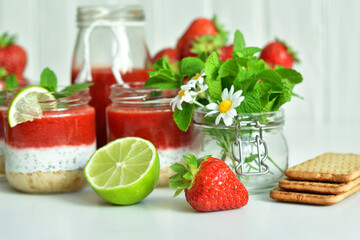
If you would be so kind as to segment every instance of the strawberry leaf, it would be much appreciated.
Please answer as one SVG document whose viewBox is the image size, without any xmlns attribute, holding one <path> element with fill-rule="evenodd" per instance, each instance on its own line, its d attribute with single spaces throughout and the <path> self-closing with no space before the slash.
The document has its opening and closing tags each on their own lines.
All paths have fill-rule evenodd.
<svg viewBox="0 0 360 240">
<path fill-rule="evenodd" d="M 186 172 L 187 170 L 185 166 L 181 164 L 177 163 L 176 163 L 172 165 L 171 168 L 174 172 L 181 174 L 187 173 Z"/>
</svg>

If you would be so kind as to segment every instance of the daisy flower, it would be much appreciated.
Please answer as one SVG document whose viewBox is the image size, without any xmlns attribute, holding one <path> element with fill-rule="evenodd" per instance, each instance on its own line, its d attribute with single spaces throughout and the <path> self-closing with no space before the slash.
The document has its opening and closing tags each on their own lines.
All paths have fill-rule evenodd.
<svg viewBox="0 0 360 240">
<path fill-rule="evenodd" d="M 199 73 L 198 73 L 192 78 L 188 81 L 188 85 L 193 86 L 191 87 L 196 88 L 196 84 L 201 85 L 205 84 L 204 83 L 204 78 L 206 75 L 204 71 L 204 69 Z"/>
<path fill-rule="evenodd" d="M 222 100 L 219 104 L 213 103 L 208 104 L 206 107 L 207 109 L 212 110 L 204 116 L 206 117 L 206 116 L 218 113 L 220 114 L 216 117 L 215 124 L 218 125 L 221 119 L 222 118 L 226 126 L 230 126 L 232 123 L 235 116 L 237 116 L 237 111 L 234 109 L 239 106 L 242 101 L 245 99 L 242 95 L 241 97 L 242 91 L 243 90 L 240 90 L 234 93 L 234 86 L 231 86 L 230 91 L 227 90 L 229 89 L 224 89 L 221 96 Z"/>
<path fill-rule="evenodd" d="M 182 110 L 182 103 L 185 102 L 192 104 L 194 101 L 195 100 L 193 95 L 190 92 L 191 86 L 187 85 L 182 85 L 179 92 L 178 92 L 177 96 L 172 99 L 170 103 L 172 107 L 173 112 L 174 111 L 176 106 L 179 110 Z"/>
</svg>

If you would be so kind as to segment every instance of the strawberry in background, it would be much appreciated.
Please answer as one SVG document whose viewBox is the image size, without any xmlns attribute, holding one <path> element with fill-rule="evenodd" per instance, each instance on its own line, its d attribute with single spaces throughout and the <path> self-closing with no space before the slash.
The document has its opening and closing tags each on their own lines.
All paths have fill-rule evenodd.
<svg viewBox="0 0 360 240">
<path fill-rule="evenodd" d="M 220 49 L 220 53 L 219 56 L 220 60 L 224 62 L 228 59 L 232 59 L 233 58 L 232 54 L 233 50 L 233 44 L 230 44 L 232 45 L 225 46 Z"/>
<path fill-rule="evenodd" d="M 178 41 L 176 47 L 180 52 L 181 58 L 192 56 L 196 56 L 202 53 L 209 54 L 214 51 L 219 52 L 219 49 L 225 45 L 227 41 L 227 32 L 223 30 L 223 26 L 218 23 L 216 17 L 212 19 L 202 18 L 198 18 L 193 21 Z"/>
<path fill-rule="evenodd" d="M 284 67 L 287 68 L 292 68 L 294 62 L 299 62 L 294 51 L 286 44 L 282 41 L 278 40 L 275 40 L 275 41 L 268 43 L 263 49 L 260 55 L 260 59 L 263 59 L 269 66 L 272 70 L 275 66 L 275 65 L 279 65 Z"/>
<path fill-rule="evenodd" d="M 164 57 L 167 57 L 169 61 L 170 65 L 170 66 L 175 73 L 178 73 L 179 69 L 180 54 L 180 51 L 174 48 L 165 48 L 160 51 L 151 59 L 151 63 L 154 64 L 155 64 L 156 61 Z"/>
<path fill-rule="evenodd" d="M 8 75 L 14 74 L 19 80 L 20 85 L 26 85 L 27 80 L 23 76 L 24 71 L 27 61 L 27 55 L 24 49 L 20 45 L 16 44 L 16 36 L 11 36 L 5 33 L 0 36 L 0 66 L 6 70 Z"/>
</svg>

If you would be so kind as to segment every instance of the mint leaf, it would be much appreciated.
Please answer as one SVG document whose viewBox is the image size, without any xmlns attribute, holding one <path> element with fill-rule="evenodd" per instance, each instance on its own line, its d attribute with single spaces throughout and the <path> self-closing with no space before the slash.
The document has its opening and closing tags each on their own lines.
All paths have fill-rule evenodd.
<svg viewBox="0 0 360 240">
<path fill-rule="evenodd" d="M 222 64 L 219 70 L 219 77 L 224 78 L 222 77 L 232 76 L 236 77 L 239 71 L 239 67 L 234 59 L 227 59 L 225 63 Z"/>
<path fill-rule="evenodd" d="M 61 90 L 62 92 L 69 91 L 75 91 L 84 89 L 93 85 L 93 83 L 83 83 L 79 84 L 73 84 L 68 86 Z"/>
<path fill-rule="evenodd" d="M 40 79 L 40 86 L 47 89 L 48 91 L 52 92 L 56 92 L 57 88 L 57 78 L 54 72 L 48 68 L 46 68 L 42 71 Z"/>
<path fill-rule="evenodd" d="M 279 94 L 277 94 L 277 99 L 275 102 L 272 110 L 274 111 L 279 109 L 282 105 L 291 100 L 293 88 L 294 88 L 294 84 L 289 81 L 286 79 L 282 79 L 283 88 L 281 93 Z"/>
<path fill-rule="evenodd" d="M 238 52 L 243 56 L 245 56 L 245 57 L 254 55 L 256 53 L 261 52 L 262 49 L 257 47 L 247 47 L 242 49 Z"/>
<path fill-rule="evenodd" d="M 260 79 L 265 83 L 275 86 L 278 88 L 282 89 L 283 88 L 283 84 L 281 80 L 282 78 L 278 73 L 272 70 L 268 69 L 263 71 L 257 75 L 259 79 Z"/>
<path fill-rule="evenodd" d="M 300 73 L 293 69 L 283 68 L 279 69 L 274 70 L 283 78 L 284 78 L 288 79 L 291 83 L 296 84 L 301 83 L 303 79 L 302 75 Z"/>
<path fill-rule="evenodd" d="M 18 88 L 18 83 L 16 75 L 13 74 L 13 75 L 6 77 L 5 82 L 5 90 L 8 91 L 12 91 Z"/>
<path fill-rule="evenodd" d="M 155 72 L 149 72 L 149 74 L 150 78 L 145 82 L 144 87 L 149 88 L 147 87 L 151 87 L 163 89 L 177 89 L 181 86 L 181 82 L 179 82 L 171 70 L 166 69 L 162 69 Z"/>
<path fill-rule="evenodd" d="M 173 115 L 173 117 L 175 122 L 179 128 L 181 130 L 185 132 L 186 132 L 192 120 L 193 113 L 194 109 L 194 104 L 184 103 L 182 105 L 183 110 L 176 109 Z"/>
<path fill-rule="evenodd" d="M 260 96 L 257 90 L 253 90 L 255 91 L 248 92 L 242 95 L 245 97 L 245 98 L 238 108 L 238 112 L 241 113 L 256 113 L 261 111 Z"/>
<path fill-rule="evenodd" d="M 180 64 L 180 71 L 182 75 L 183 76 L 187 76 L 191 77 L 198 73 L 200 73 L 204 68 L 204 63 L 201 59 L 192 57 L 187 57 L 183 59 L 182 60 Z"/>
<path fill-rule="evenodd" d="M 169 58 L 166 56 L 164 56 L 164 57 L 157 60 L 154 64 L 154 66 L 153 64 L 155 70 L 168 69 L 170 70 L 171 68 L 169 62 Z"/>
<path fill-rule="evenodd" d="M 208 91 L 212 101 L 216 102 L 217 100 L 221 100 L 222 89 L 221 80 L 219 76 L 218 78 L 218 72 L 220 68 L 222 63 L 215 52 L 213 52 L 208 58 L 205 64 L 206 82 L 208 86 Z"/>
<path fill-rule="evenodd" d="M 238 30 L 236 30 L 234 37 L 234 43 L 233 52 L 240 51 L 244 48 L 245 48 L 245 40 L 243 34 Z"/>
</svg>

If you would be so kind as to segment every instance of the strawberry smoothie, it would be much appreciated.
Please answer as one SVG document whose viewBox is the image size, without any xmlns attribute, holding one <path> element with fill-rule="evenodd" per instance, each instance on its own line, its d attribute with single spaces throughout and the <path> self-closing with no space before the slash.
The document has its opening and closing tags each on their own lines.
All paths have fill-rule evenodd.
<svg viewBox="0 0 360 240">
<path fill-rule="evenodd" d="M 111 102 L 109 98 L 110 92 L 110 86 L 117 83 L 117 82 L 112 72 L 111 68 L 107 68 L 92 68 L 92 76 L 94 85 L 90 87 L 90 94 L 92 98 L 89 104 L 96 109 L 96 128 L 97 144 L 98 148 L 106 144 L 106 126 L 105 109 Z M 121 75 L 125 82 L 134 82 L 136 81 L 145 82 L 149 77 L 146 69 L 134 69 L 133 71 L 122 74 Z M 75 83 L 75 80 L 80 70 L 72 69 L 72 83 Z"/>
<path fill-rule="evenodd" d="M 68 105 L 64 108 L 58 108 L 47 111 L 43 111 L 43 118 L 37 119 L 21 123 L 12 128 L 9 125 L 7 119 L 7 112 L 4 112 L 5 134 L 5 156 L 6 176 L 9 183 L 15 188 L 21 191 L 28 192 L 63 192 L 76 190 L 84 186 L 86 181 L 82 170 L 90 156 L 96 151 L 95 122 L 95 111 L 93 107 L 87 105 L 88 98 L 79 95 L 79 101 L 67 102 Z M 89 96 L 88 89 L 85 90 L 84 94 Z"/>
<path fill-rule="evenodd" d="M 151 141 L 157 149 L 160 160 L 160 177 L 158 182 L 158 186 L 163 186 L 168 185 L 170 177 L 173 173 L 170 167 L 174 163 L 182 161 L 184 155 L 189 154 L 189 145 L 193 132 L 192 127 L 186 132 L 181 131 L 174 122 L 173 117 L 173 113 L 169 103 L 173 96 L 177 94 L 177 90 L 154 90 L 159 94 L 153 94 L 157 96 L 152 97 L 153 89 L 145 89 L 132 86 L 132 88 L 124 88 L 120 85 L 113 85 L 111 88 L 111 96 L 112 104 L 108 106 L 106 110 L 107 118 L 107 126 L 108 142 L 121 137 L 133 136 L 140 137 Z"/>
<path fill-rule="evenodd" d="M 4 152 L 4 148 L 5 144 L 4 137 L 4 127 L 3 119 L 2 117 L 3 113 L 7 108 L 6 106 L 0 105 L 0 176 L 3 176 L 5 173 L 5 169 Z"/>
</svg>

